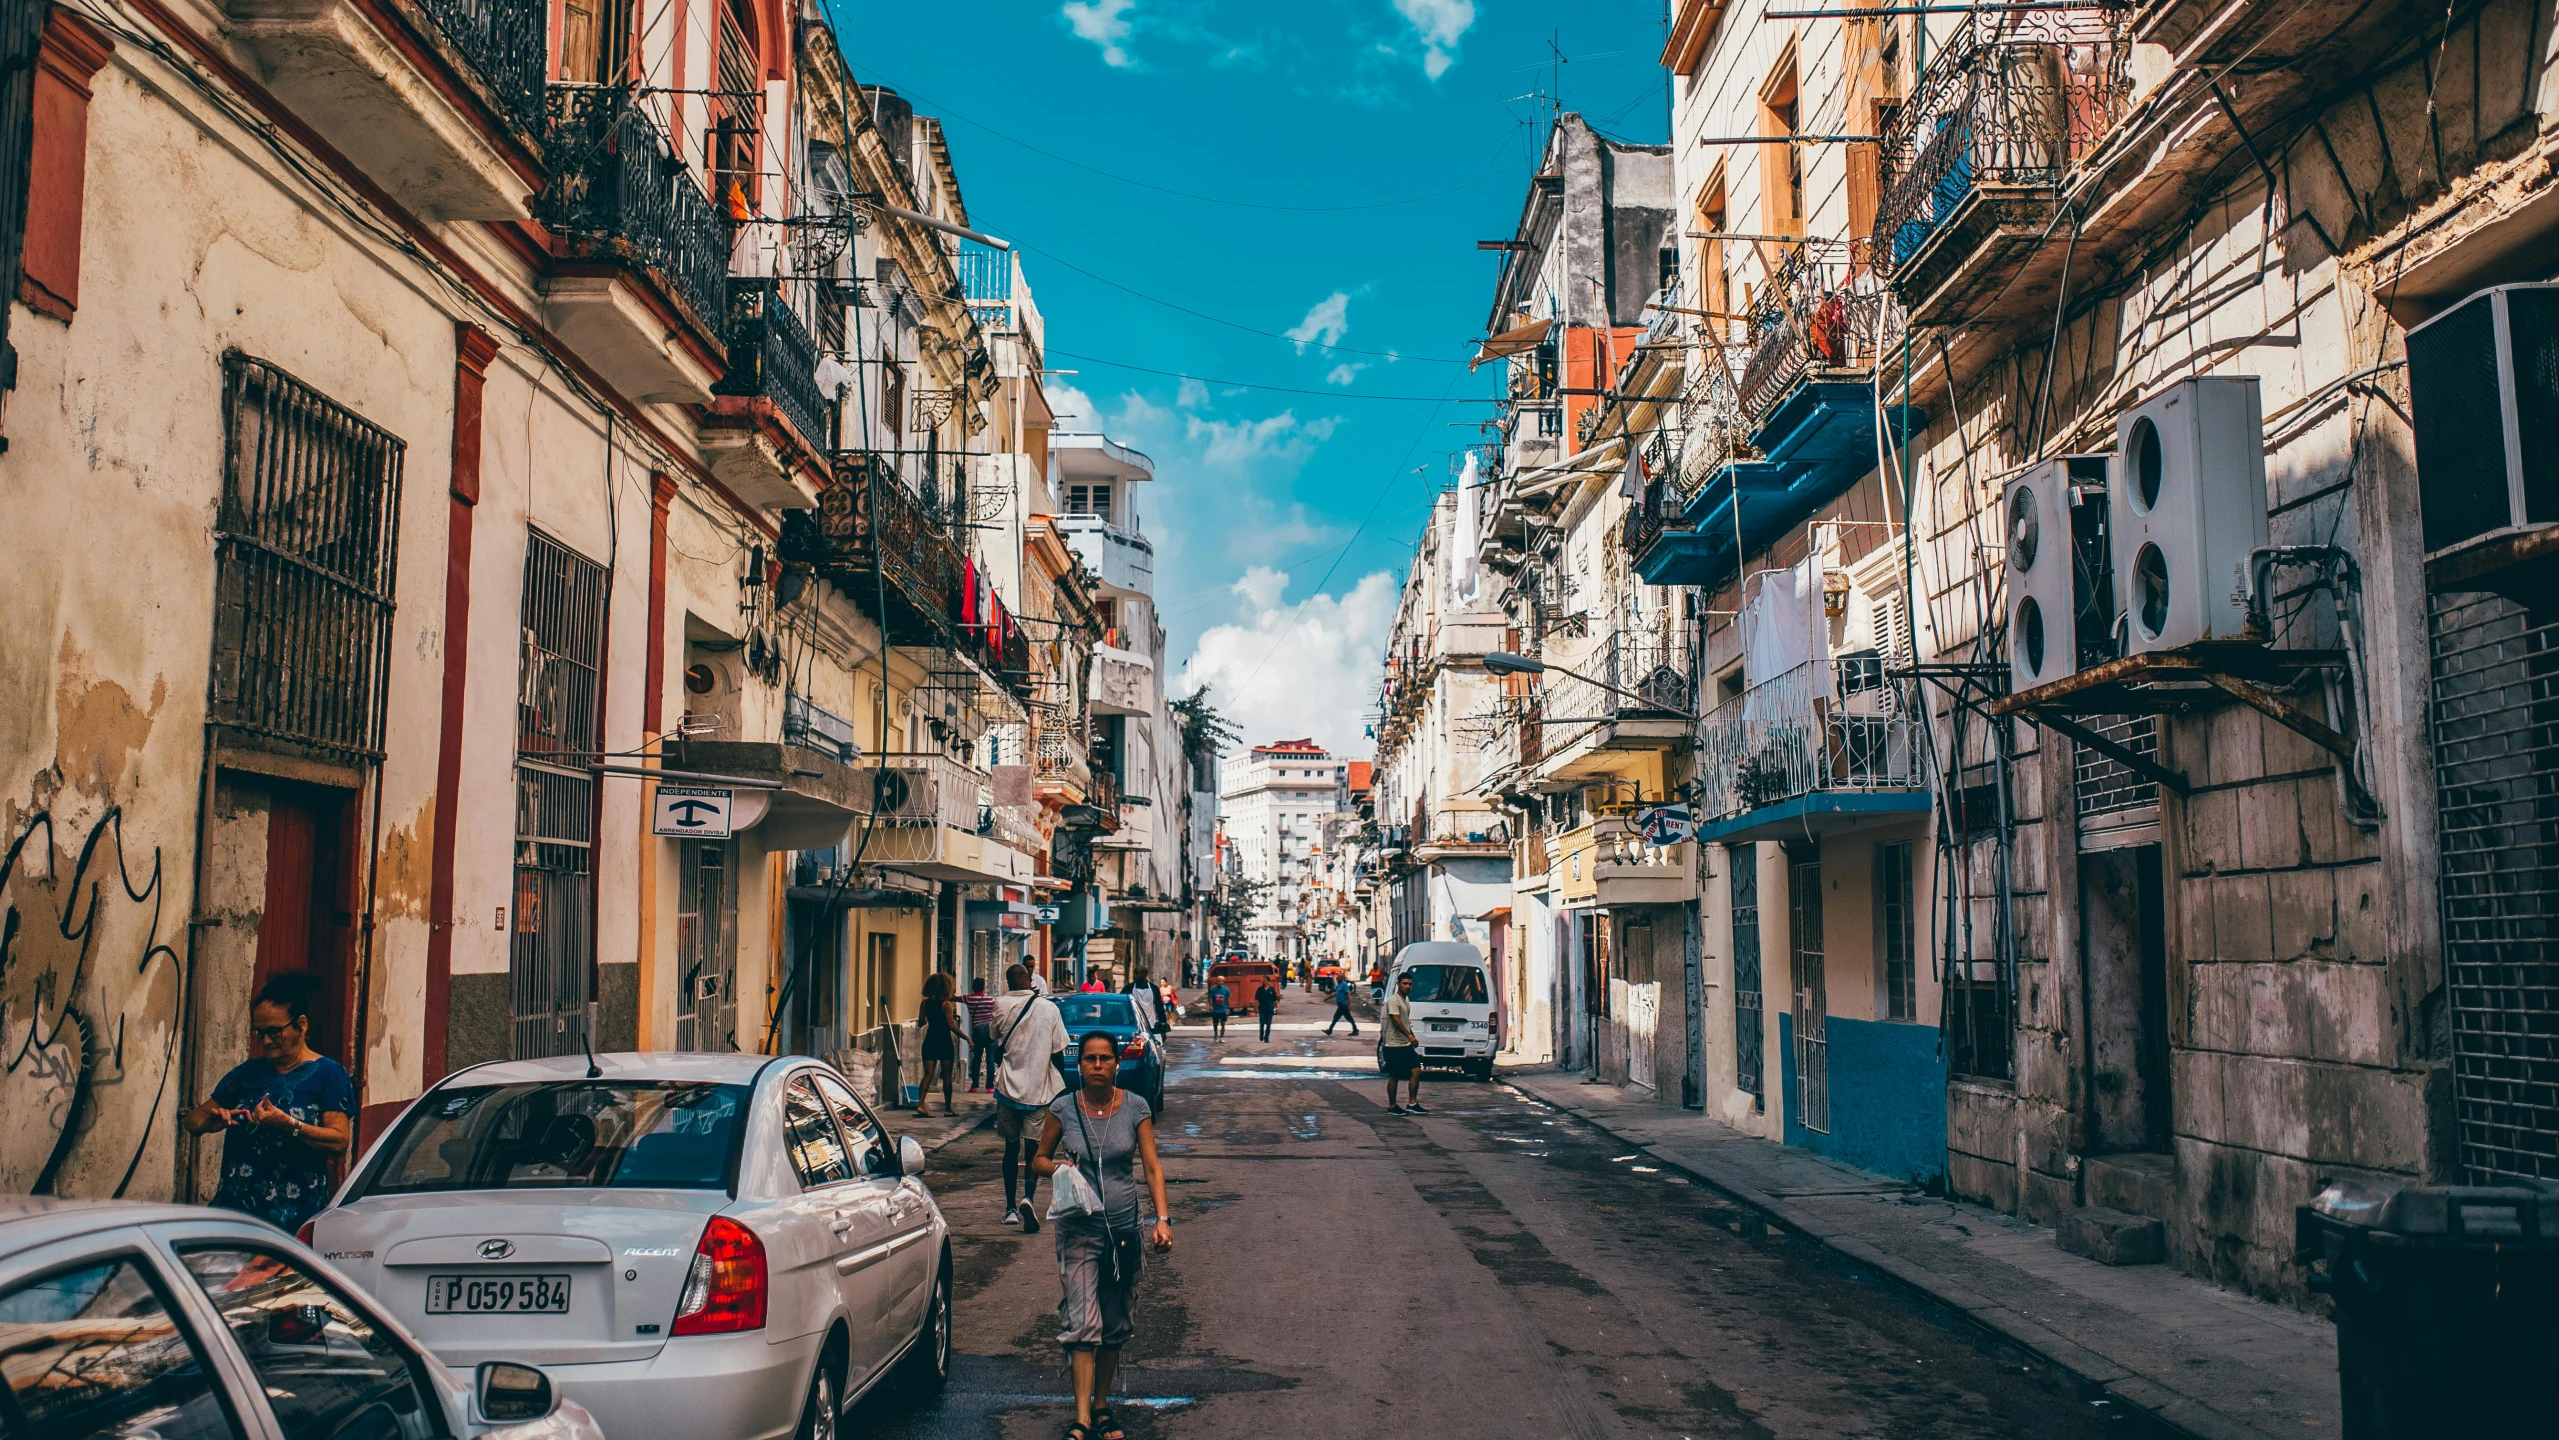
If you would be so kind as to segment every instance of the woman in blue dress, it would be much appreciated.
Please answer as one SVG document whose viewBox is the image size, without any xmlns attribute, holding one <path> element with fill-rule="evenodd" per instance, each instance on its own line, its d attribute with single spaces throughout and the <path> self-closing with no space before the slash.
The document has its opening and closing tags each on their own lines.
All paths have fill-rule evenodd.
<svg viewBox="0 0 2559 1440">
<path fill-rule="evenodd" d="M 263 1054 L 232 1069 L 215 1086 L 210 1097 L 184 1118 L 195 1134 L 225 1133 L 220 1187 L 210 1204 L 252 1215 L 291 1233 L 326 1206 L 331 1191 L 330 1164 L 351 1147 L 356 1103 L 352 1079 L 338 1061 L 309 1049 L 310 1009 L 322 986 L 315 976 L 290 973 L 273 978 L 259 990 L 252 1008 L 252 1037 Z"/>
</svg>

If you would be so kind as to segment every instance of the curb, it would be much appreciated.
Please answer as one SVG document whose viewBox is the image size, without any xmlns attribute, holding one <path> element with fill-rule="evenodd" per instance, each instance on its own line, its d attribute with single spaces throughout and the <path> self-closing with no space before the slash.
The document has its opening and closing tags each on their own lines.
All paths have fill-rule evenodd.
<svg viewBox="0 0 2559 1440">
<path fill-rule="evenodd" d="M 1990 1299 L 1888 1253 L 1861 1238 L 1840 1231 L 1786 1201 L 1733 1178 L 1715 1175 L 1657 1146 L 1621 1135 L 1601 1116 L 1513 1081 L 1513 1085 L 1531 1098 L 1565 1112 L 1655 1160 L 1764 1214 L 1781 1228 L 1813 1240 L 1912 1293 L 1950 1309 L 1989 1334 L 2086 1385 L 2173 1434 L 2193 1440 L 2275 1440 L 2272 1435 L 2125 1368 Z"/>
<path fill-rule="evenodd" d="M 921 1142 L 923 1150 L 929 1155 L 969 1135 L 991 1122 L 994 1115 L 994 1107 L 990 1105 L 974 1112 L 966 1121 L 945 1131 L 931 1140 Z"/>
</svg>

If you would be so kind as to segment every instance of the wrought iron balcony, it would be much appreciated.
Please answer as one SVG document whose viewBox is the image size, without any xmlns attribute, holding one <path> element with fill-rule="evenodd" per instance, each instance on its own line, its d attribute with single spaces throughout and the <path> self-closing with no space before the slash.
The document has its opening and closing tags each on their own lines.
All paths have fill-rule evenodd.
<svg viewBox="0 0 2559 1440">
<path fill-rule="evenodd" d="M 540 137 L 545 131 L 545 84 L 548 65 L 547 5 L 541 0 L 419 0 L 420 8 L 432 19 L 444 38 L 479 75 L 508 120 L 529 136 Z"/>
<path fill-rule="evenodd" d="M 574 242 L 591 256 L 610 259 L 652 275 L 664 291 L 688 308 L 707 332 L 718 333 L 727 313 L 729 232 L 696 177 L 669 146 L 660 128 L 627 88 L 554 84 L 547 90 L 546 156 L 552 179 L 536 203 L 536 216 L 553 234 Z"/>
<path fill-rule="evenodd" d="M 1795 245 L 1770 281 L 1753 313 L 1754 346 L 1739 384 L 1739 405 L 1752 424 L 1763 422 L 1801 384 L 1812 379 L 1863 380 L 1870 376 L 1881 337 L 1883 293 L 1861 266 L 1854 263 L 1847 247 L 1804 244 Z"/>
<path fill-rule="evenodd" d="M 1870 654 L 1809 661 L 1750 687 L 1708 714 L 1699 728 L 1696 774 L 1701 788 L 1698 817 L 1701 823 L 1733 819 L 1821 792 L 1910 791 L 1922 786 L 1917 729 L 1922 720 L 1907 703 L 1904 682 L 1888 678 L 1882 658 Z"/>
<path fill-rule="evenodd" d="M 1979 286 L 1961 283 L 1972 270 L 2003 274 L 2043 240 L 2062 181 L 2122 117 L 2130 99 L 2128 5 L 2099 3 L 2081 8 L 1964 16 L 1932 59 L 1914 95 L 1883 132 L 1874 259 L 1920 324 L 1964 308 Z"/>
<path fill-rule="evenodd" d="M 811 448 L 824 449 L 829 445 L 828 404 L 815 379 L 819 356 L 816 343 L 789 305 L 777 278 L 732 276 L 727 281 L 726 328 L 727 372 L 713 388 L 718 395 L 768 398 Z"/>
<path fill-rule="evenodd" d="M 813 521 L 804 510 L 785 513 L 782 558 L 814 564 L 855 604 L 874 611 L 891 644 L 932 647 L 964 659 L 1018 700 L 1026 699 L 1031 683 L 1029 645 L 1017 622 L 980 611 L 968 551 L 969 515 L 966 490 L 921 492 L 911 484 L 915 474 L 944 486 L 963 469 L 964 456 L 901 455 L 889 452 L 840 452 Z"/>
</svg>

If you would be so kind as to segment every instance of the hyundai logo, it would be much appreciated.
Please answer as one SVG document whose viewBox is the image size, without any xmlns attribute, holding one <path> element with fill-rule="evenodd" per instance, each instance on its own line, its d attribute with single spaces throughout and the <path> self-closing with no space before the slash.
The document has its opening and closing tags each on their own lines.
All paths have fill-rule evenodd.
<svg viewBox="0 0 2559 1440">
<path fill-rule="evenodd" d="M 478 1246 L 478 1254 L 483 1260 L 497 1261 L 506 1259 L 514 1253 L 515 1248 L 511 1241 L 501 1238 L 485 1240 Z"/>
</svg>

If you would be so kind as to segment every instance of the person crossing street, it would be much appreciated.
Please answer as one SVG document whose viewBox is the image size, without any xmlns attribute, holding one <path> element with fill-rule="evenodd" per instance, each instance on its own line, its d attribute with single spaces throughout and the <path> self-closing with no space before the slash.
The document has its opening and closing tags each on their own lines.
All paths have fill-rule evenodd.
<svg viewBox="0 0 2559 1440">
<path fill-rule="evenodd" d="M 1280 999 L 1279 988 L 1274 981 L 1265 980 L 1255 994 L 1255 1007 L 1258 1019 L 1259 1037 L 1262 1041 L 1269 1041 L 1272 1036 L 1273 1021 Z"/>
<path fill-rule="evenodd" d="M 1419 1101 L 1418 1038 L 1411 1025 L 1411 974 L 1398 975 L 1393 996 L 1387 1000 L 1381 1014 L 1382 1045 L 1381 1056 L 1387 1078 L 1388 1111 L 1397 1114 L 1429 1114 Z M 1405 1083 L 1409 1098 L 1405 1104 L 1396 1104 L 1397 1082 Z"/>
<path fill-rule="evenodd" d="M 1352 988 L 1347 983 L 1334 986 L 1335 1009 L 1324 1033 L 1329 1037 L 1334 1035 L 1334 1026 L 1346 1020 L 1350 1026 L 1350 1035 L 1356 1039 L 1360 1032 L 1351 1005 Z"/>
</svg>

